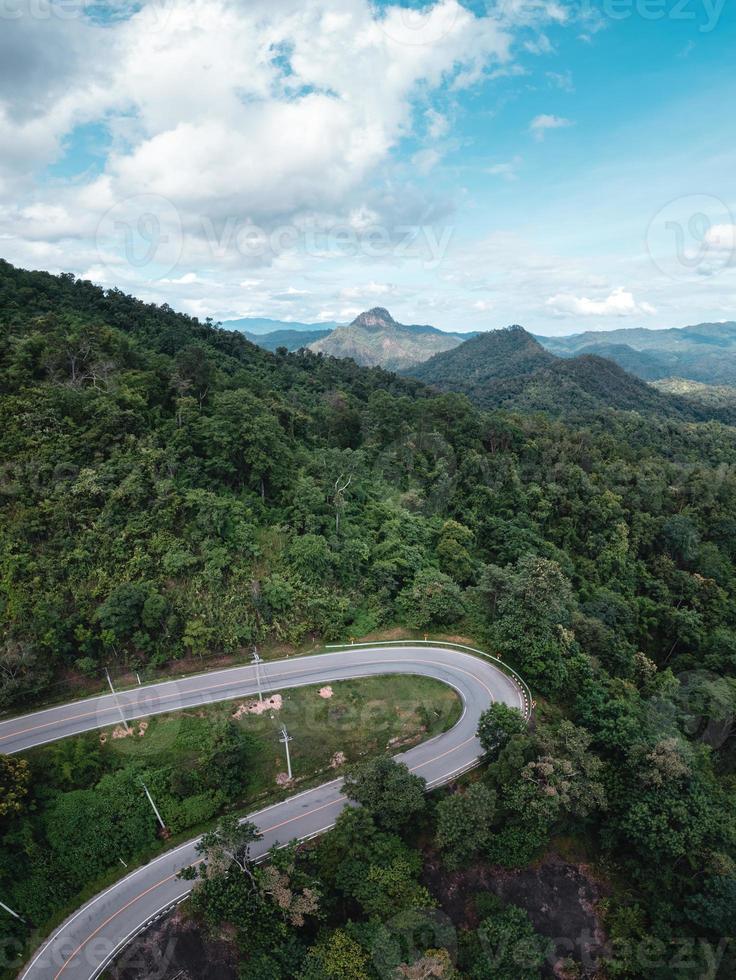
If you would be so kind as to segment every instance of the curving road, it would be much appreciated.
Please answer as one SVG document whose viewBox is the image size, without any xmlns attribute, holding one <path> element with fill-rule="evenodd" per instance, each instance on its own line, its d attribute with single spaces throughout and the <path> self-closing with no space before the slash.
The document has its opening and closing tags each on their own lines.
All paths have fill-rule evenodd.
<svg viewBox="0 0 736 980">
<path fill-rule="evenodd" d="M 501 670 L 484 660 L 450 648 L 408 646 L 359 648 L 264 664 L 263 686 L 272 691 L 374 675 L 415 674 L 432 677 L 455 688 L 463 702 L 462 717 L 452 729 L 395 757 L 427 781 L 428 788 L 440 785 L 475 765 L 482 751 L 475 734 L 479 716 L 494 699 L 526 711 L 525 699 L 519 687 Z M 152 919 L 186 897 L 193 884 L 176 878 L 180 869 L 196 862 L 195 841 L 191 841 L 142 866 L 91 900 L 57 929 L 20 974 L 23 980 L 88 980 L 99 976 L 120 949 Z M 244 666 L 81 701 L 0 722 L 0 752 L 8 754 L 93 729 L 156 714 L 256 694 L 258 689 L 254 666 Z M 347 801 L 341 792 L 342 779 L 337 779 L 249 815 L 264 837 L 251 848 L 254 858 L 264 855 L 274 844 L 312 837 L 330 828 Z"/>
</svg>

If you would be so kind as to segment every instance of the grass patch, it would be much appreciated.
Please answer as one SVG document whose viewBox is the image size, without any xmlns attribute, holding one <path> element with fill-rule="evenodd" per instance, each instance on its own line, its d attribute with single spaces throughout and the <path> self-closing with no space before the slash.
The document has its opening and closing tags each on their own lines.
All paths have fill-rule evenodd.
<svg viewBox="0 0 736 980">
<path fill-rule="evenodd" d="M 276 777 L 286 769 L 284 749 L 279 740 L 281 724 L 286 726 L 292 739 L 290 748 L 295 783 L 327 769 L 337 754 L 342 753 L 348 763 L 387 752 L 392 754 L 451 728 L 460 717 L 461 707 L 457 694 L 447 686 L 431 678 L 409 675 L 394 675 L 337 682 L 328 686 L 332 697 L 319 696 L 324 688 L 318 685 L 281 691 L 282 706 L 259 715 L 237 711 L 257 699 L 250 698 L 161 715 L 132 722 L 133 734 L 125 738 L 114 738 L 114 727 L 80 737 L 101 741 L 101 750 L 110 768 L 119 768 L 134 760 L 144 760 L 147 767 L 187 769 L 196 763 L 209 726 L 229 719 L 258 740 L 262 749 L 251 761 L 250 788 L 237 803 L 247 805 L 277 787 Z M 49 750 L 45 747 L 28 753 L 28 757 Z"/>
</svg>

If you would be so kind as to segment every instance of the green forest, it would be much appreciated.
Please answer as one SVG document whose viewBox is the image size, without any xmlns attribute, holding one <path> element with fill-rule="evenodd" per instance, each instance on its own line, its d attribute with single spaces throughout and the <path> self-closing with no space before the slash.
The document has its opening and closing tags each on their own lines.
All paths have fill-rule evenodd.
<svg viewBox="0 0 736 980">
<path fill-rule="evenodd" d="M 463 394 L 434 392 L 418 381 L 308 352 L 263 351 L 242 336 L 66 275 L 24 272 L 0 261 L 0 611 L 0 712 L 22 712 L 118 671 L 168 669 L 177 662 L 242 656 L 254 644 L 315 645 L 395 629 L 461 636 L 508 661 L 529 683 L 538 705 L 529 729 L 512 713 L 492 708 L 480 728 L 488 763 L 458 786 L 426 798 L 416 779 L 385 759 L 352 770 L 348 790 L 358 802 L 316 846 L 280 851 L 268 866 L 254 869 L 247 859 L 248 831 L 225 821 L 204 838 L 203 855 L 210 870 L 193 894 L 191 913 L 215 933 L 229 926 L 241 953 L 241 977 L 368 980 L 388 976 L 523 980 L 542 976 L 549 949 L 523 910 L 486 892 L 470 895 L 473 923 L 450 949 L 436 929 L 409 952 L 384 939 L 400 917 L 424 916 L 438 904 L 423 876 L 431 856 L 451 875 L 480 862 L 507 869 L 525 868 L 566 840 L 610 885 L 603 920 L 611 946 L 601 976 L 614 978 L 733 977 L 736 969 L 736 818 L 736 429 L 717 421 L 585 405 L 549 411 L 484 410 Z M 75 894 L 86 882 L 60 880 L 42 843 L 65 789 L 85 793 L 115 834 L 121 826 L 105 816 L 131 800 L 124 781 L 73 757 L 56 762 L 41 809 L 24 759 L 0 756 L 0 880 L 19 882 L 21 911 L 33 928 L 43 926 L 54 893 Z M 236 800 L 253 745 L 225 728 L 201 750 L 203 789 L 213 759 L 224 758 L 233 781 L 221 790 Z M 133 846 L 156 835 L 152 817 L 137 800 L 125 828 Z M 3 920 L 11 949 L 27 939 L 26 926 Z M 52 832 L 66 834 L 63 812 Z"/>
</svg>

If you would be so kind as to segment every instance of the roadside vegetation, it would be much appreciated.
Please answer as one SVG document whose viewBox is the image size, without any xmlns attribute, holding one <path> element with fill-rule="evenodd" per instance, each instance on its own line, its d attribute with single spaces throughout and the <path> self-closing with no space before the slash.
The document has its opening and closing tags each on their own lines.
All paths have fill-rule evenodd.
<svg viewBox="0 0 736 980">
<path fill-rule="evenodd" d="M 4 796 L 2 818 L 5 846 L 0 867 L 0 888 L 4 902 L 17 909 L 44 934 L 49 923 L 76 906 L 81 895 L 93 892 L 169 844 L 193 837 L 222 813 L 247 813 L 293 792 L 343 773 L 347 764 L 376 755 L 398 752 L 453 727 L 462 710 L 454 690 L 430 678 L 400 675 L 338 682 L 332 685 L 264 693 L 263 702 L 256 697 L 147 718 L 74 737 L 5 759 L 4 784 L 16 792 Z M 283 746 L 279 742 L 281 724 L 289 730 L 293 780 L 288 783 Z M 168 828 L 163 835 L 144 793 L 142 780 L 149 790 Z M 13 962 L 11 952 L 25 930 L 17 928 L 6 945 L 7 967 Z"/>
</svg>

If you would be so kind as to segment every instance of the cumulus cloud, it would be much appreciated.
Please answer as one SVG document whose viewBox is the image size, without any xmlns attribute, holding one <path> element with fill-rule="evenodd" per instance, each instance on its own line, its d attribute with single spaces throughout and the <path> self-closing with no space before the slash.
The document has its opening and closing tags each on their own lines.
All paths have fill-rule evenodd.
<svg viewBox="0 0 736 980">
<path fill-rule="evenodd" d="M 637 302 L 631 292 L 621 287 L 611 291 L 609 296 L 602 299 L 592 299 L 585 297 L 580 297 L 567 293 L 558 293 L 547 300 L 546 305 L 554 314 L 562 316 L 570 315 L 584 317 L 594 316 L 605 317 L 624 317 L 636 315 L 652 315 L 656 313 L 656 309 L 650 304 L 646 302 Z"/>
<path fill-rule="evenodd" d="M 35 243 L 42 245 L 48 267 L 68 267 L 72 254 L 77 268 L 98 268 L 101 262 L 122 275 L 136 271 L 106 234 L 100 247 L 98 227 L 160 228 L 160 238 L 182 237 L 181 256 L 195 268 L 214 262 L 258 266 L 274 258 L 240 247 L 242 226 L 256 225 L 268 234 L 286 225 L 298 233 L 277 239 L 282 251 L 297 248 L 306 230 L 364 221 L 430 219 L 437 206 L 410 186 L 402 188 L 391 182 L 392 154 L 424 117 L 423 135 L 436 141 L 449 131 L 448 118 L 429 104 L 434 92 L 445 86 L 464 87 L 511 61 L 512 25 L 494 14 L 478 16 L 456 0 L 436 0 L 418 11 L 394 4 L 378 9 L 367 0 L 209 0 L 156 0 L 136 8 L 119 5 L 120 18 L 94 23 L 80 6 L 74 18 L 20 16 L 3 23 L 0 46 L 0 139 L 5 149 L 0 167 L 0 232 L 14 242 L 15 261 L 29 261 Z M 91 122 L 105 128 L 111 147 L 96 172 L 48 181 L 43 175 L 48 165 L 60 162 L 76 127 Z M 419 149 L 413 162 L 420 178 L 439 161 L 438 149 Z M 150 279 L 170 277 L 173 247 L 160 268 L 149 268 Z M 388 191 L 379 191 L 375 177 L 380 170 Z M 29 201 L 42 210 L 28 214 Z"/>
<path fill-rule="evenodd" d="M 551 114 L 540 114 L 533 119 L 529 126 L 529 130 L 538 141 L 544 140 L 545 136 L 548 131 L 572 126 L 573 122 L 569 119 Z"/>
</svg>

